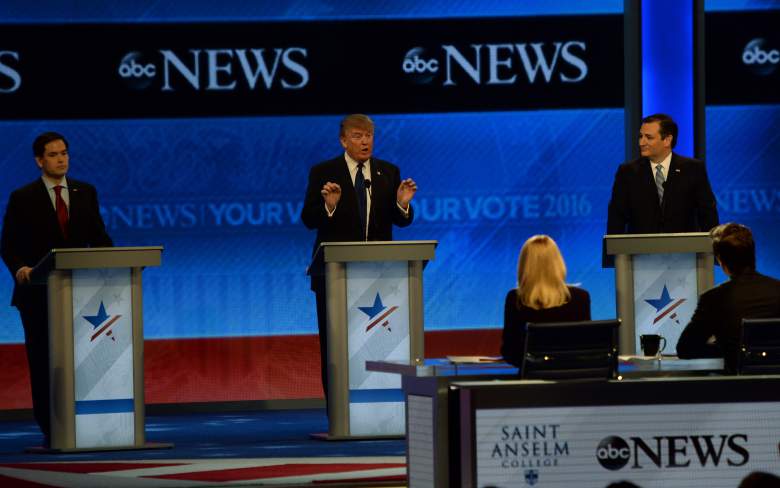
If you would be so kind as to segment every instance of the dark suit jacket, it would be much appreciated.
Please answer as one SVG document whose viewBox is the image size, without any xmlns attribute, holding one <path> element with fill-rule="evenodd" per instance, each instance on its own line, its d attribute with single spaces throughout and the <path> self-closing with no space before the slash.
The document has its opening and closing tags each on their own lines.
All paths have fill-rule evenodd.
<svg viewBox="0 0 780 488">
<path fill-rule="evenodd" d="M 306 228 L 318 230 L 314 245 L 315 252 L 320 242 L 363 241 L 362 228 L 359 218 L 357 197 L 345 158 L 343 155 L 316 165 L 310 171 L 306 195 L 301 217 Z M 389 162 L 371 158 L 371 203 L 368 233 L 368 241 L 392 241 L 392 224 L 402 227 L 410 225 L 413 219 L 413 211 L 410 205 L 408 218 L 397 206 L 396 193 L 401 181 L 399 168 Z M 328 217 L 320 190 L 327 181 L 339 184 L 343 193 L 332 217 Z"/>
<path fill-rule="evenodd" d="M 561 306 L 547 309 L 537 310 L 522 306 L 518 308 L 517 303 L 517 289 L 513 289 L 508 292 L 505 299 L 504 314 L 504 326 L 502 336 L 501 354 L 508 363 L 521 368 L 525 344 L 526 324 L 531 323 L 565 322 L 572 321 L 583 321 L 591 319 L 589 294 L 585 289 L 569 286 L 571 297 L 570 301 Z"/>
<path fill-rule="evenodd" d="M 113 246 L 112 240 L 106 232 L 103 220 L 100 215 L 96 190 L 92 185 L 67 177 L 69 197 L 69 214 L 68 239 L 64 238 L 59 226 L 55 210 L 43 180 L 39 178 L 31 183 L 11 193 L 7 206 L 3 225 L 0 252 L 5 263 L 15 280 L 15 271 L 24 266 L 34 267 L 52 248 L 101 247 Z M 28 285 L 15 285 L 11 305 L 16 305 L 33 300 L 40 300 L 41 294 L 45 297 L 45 288 Z"/>
<path fill-rule="evenodd" d="M 747 271 L 704 293 L 700 297 L 693 317 L 682 333 L 677 345 L 677 353 L 679 358 L 724 357 L 727 369 L 733 372 L 739 343 L 742 318 L 780 318 L 780 281 L 753 271 Z M 708 344 L 708 338 L 715 336 L 715 344 Z"/>
<path fill-rule="evenodd" d="M 663 209 L 660 205 L 653 173 L 647 158 L 643 157 L 621 165 L 616 172 L 608 211 L 607 234 L 677 233 L 682 232 L 706 232 L 718 224 L 718 214 L 715 199 L 708 178 L 704 162 L 673 154 L 664 190 Z"/>
</svg>

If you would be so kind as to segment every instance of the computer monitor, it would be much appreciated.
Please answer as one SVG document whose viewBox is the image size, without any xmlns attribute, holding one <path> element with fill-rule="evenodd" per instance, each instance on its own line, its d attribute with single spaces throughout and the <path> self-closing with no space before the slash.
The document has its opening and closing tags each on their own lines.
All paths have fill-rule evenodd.
<svg viewBox="0 0 780 488">
<path fill-rule="evenodd" d="M 526 338 L 522 366 L 520 371 L 522 379 L 610 379 L 616 377 L 618 360 L 618 335 L 619 319 L 609 320 L 546 323 L 528 323 L 526 327 Z"/>
<path fill-rule="evenodd" d="M 738 374 L 780 374 L 780 318 L 772 318 L 768 319 L 743 319 L 737 356 L 737 363 L 736 368 Z"/>
</svg>

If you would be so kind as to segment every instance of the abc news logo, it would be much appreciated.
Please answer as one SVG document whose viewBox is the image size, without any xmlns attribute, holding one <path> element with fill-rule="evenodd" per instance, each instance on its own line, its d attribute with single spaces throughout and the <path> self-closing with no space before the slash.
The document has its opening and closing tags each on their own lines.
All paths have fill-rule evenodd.
<svg viewBox="0 0 780 488">
<path fill-rule="evenodd" d="M 472 44 L 467 47 L 460 47 L 453 45 L 441 45 L 439 54 L 423 47 L 413 47 L 407 51 L 401 63 L 401 68 L 406 77 L 412 82 L 418 84 L 428 84 L 438 77 L 443 79 L 443 86 L 452 86 L 466 82 L 478 85 L 505 85 L 516 84 L 524 80 L 531 84 L 541 81 L 548 83 L 555 81 L 566 83 L 579 83 L 588 76 L 588 66 L 584 58 L 587 47 L 586 43 L 581 41 L 557 42 L 547 43 L 543 42 L 508 44 Z"/>
<path fill-rule="evenodd" d="M 763 38 L 754 38 L 744 47 L 742 55 L 742 61 L 750 70 L 756 74 L 765 76 L 774 72 L 780 63 L 780 50 L 766 47 L 767 41 Z"/>
<path fill-rule="evenodd" d="M 263 87 L 267 90 L 278 88 L 286 90 L 294 90 L 303 88 L 309 83 L 309 71 L 304 63 L 308 54 L 307 49 L 298 47 L 263 49 L 191 49 L 184 52 L 169 50 L 160 50 L 152 54 L 135 51 L 127 53 L 121 60 L 117 69 L 118 75 L 129 88 L 136 90 L 148 89 L 158 78 L 161 91 L 174 91 L 181 88 L 189 88 L 199 91 L 232 91 L 245 88 L 253 90 Z"/>
<path fill-rule="evenodd" d="M 629 438 L 630 443 L 618 436 L 610 436 L 602 439 L 596 450 L 596 457 L 601 466 L 612 471 L 618 470 L 631 463 L 631 469 L 640 469 L 653 465 L 659 468 L 683 468 L 697 465 L 703 467 L 710 465 L 716 467 L 725 462 L 729 466 L 737 467 L 747 464 L 751 456 L 746 447 L 747 435 L 743 434 L 719 435 L 663 436 L 653 437 L 651 442 L 635 436 Z"/>
<path fill-rule="evenodd" d="M 0 94 L 5 93 L 11 93 L 15 92 L 20 88 L 22 81 L 21 75 L 17 67 L 20 59 L 19 53 L 15 51 L 8 51 L 0 50 Z"/>
</svg>

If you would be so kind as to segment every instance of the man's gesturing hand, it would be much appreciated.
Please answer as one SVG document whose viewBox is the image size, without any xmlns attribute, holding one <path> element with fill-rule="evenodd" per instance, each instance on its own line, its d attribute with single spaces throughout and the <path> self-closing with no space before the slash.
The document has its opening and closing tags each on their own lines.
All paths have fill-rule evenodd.
<svg viewBox="0 0 780 488">
<path fill-rule="evenodd" d="M 408 209 L 409 203 L 411 201 L 417 190 L 417 185 L 410 177 L 400 182 L 397 192 L 397 201 L 405 210 Z"/>
<path fill-rule="evenodd" d="M 321 191 L 324 201 L 329 212 L 333 212 L 340 199 L 341 195 L 341 189 L 339 185 L 335 183 L 330 182 L 326 182 Z"/>
</svg>

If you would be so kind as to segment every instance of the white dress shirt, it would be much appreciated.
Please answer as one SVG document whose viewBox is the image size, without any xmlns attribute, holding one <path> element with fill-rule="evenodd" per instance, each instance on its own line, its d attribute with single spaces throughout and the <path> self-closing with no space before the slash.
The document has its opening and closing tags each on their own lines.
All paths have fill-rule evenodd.
<svg viewBox="0 0 780 488">
<path fill-rule="evenodd" d="M 658 168 L 659 164 L 662 168 L 662 173 L 664 177 L 664 182 L 668 179 L 670 164 L 672 156 L 671 152 L 660 162 L 656 163 L 650 162 L 652 172 L 654 177 Z"/>
</svg>

